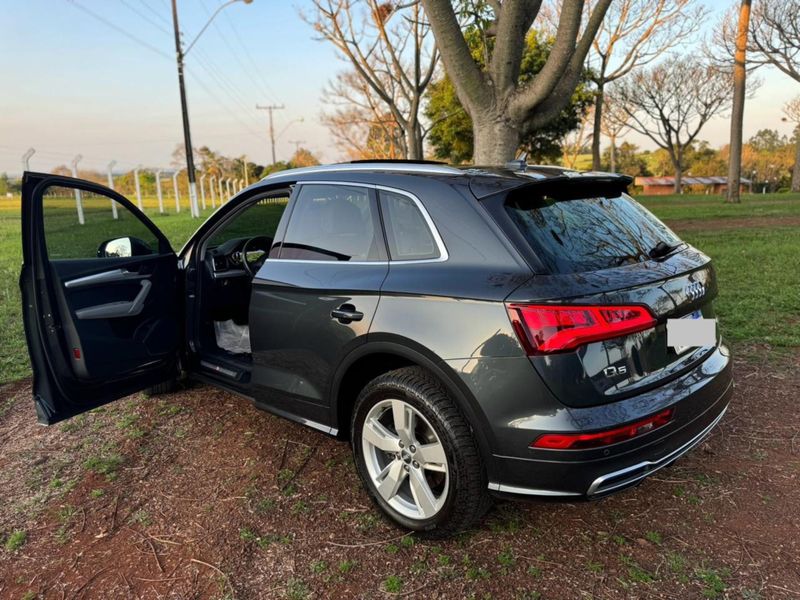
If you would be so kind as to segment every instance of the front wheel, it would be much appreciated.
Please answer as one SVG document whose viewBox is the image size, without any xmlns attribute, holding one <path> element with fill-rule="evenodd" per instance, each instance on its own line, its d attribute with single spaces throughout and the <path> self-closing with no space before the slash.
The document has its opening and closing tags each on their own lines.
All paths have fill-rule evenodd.
<svg viewBox="0 0 800 600">
<path fill-rule="evenodd" d="M 364 388 L 356 401 L 351 428 L 351 438 L 358 472 L 367 490 L 375 502 L 393 521 L 412 530 L 426 532 L 436 536 L 447 536 L 467 528 L 483 515 L 490 504 L 485 475 L 476 443 L 466 420 L 442 386 L 429 372 L 417 367 L 409 367 L 387 373 L 375 379 Z"/>
</svg>

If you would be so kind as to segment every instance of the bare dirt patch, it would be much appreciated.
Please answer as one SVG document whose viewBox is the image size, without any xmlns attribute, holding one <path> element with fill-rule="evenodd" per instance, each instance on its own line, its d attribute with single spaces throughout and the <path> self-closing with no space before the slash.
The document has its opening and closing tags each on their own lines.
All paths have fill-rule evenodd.
<svg viewBox="0 0 800 600">
<path fill-rule="evenodd" d="M 133 397 L 52 428 L 35 425 L 28 381 L 0 387 L 0 598 L 373 598 L 400 595 L 431 598 L 643 598 L 800 598 L 800 417 L 797 409 L 800 357 L 795 354 L 782 364 L 738 363 L 736 369 L 737 391 L 728 415 L 706 444 L 639 487 L 593 504 L 501 503 L 475 529 L 453 540 L 433 542 L 411 536 L 385 522 L 371 505 L 356 476 L 347 444 L 259 411 L 246 401 L 206 386 L 159 398 Z"/>
<path fill-rule="evenodd" d="M 762 217 L 738 217 L 711 219 L 668 219 L 664 221 L 673 229 L 680 232 L 695 231 L 710 231 L 739 229 L 800 227 L 800 217 L 792 216 L 777 217 L 769 216 Z"/>
</svg>

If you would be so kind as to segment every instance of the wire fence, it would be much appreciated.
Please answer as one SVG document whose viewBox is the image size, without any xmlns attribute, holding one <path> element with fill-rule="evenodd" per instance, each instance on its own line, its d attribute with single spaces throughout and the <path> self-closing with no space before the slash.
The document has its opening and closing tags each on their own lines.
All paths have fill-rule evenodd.
<svg viewBox="0 0 800 600">
<path fill-rule="evenodd" d="M 116 161 L 109 162 L 106 174 L 94 169 L 88 170 L 80 169 L 79 164 L 83 156 L 77 155 L 70 163 L 69 167 L 62 166 L 52 170 L 53 174 L 81 179 L 105 186 L 128 199 L 143 212 L 165 214 L 187 212 L 194 217 L 202 217 L 202 212 L 215 209 L 227 202 L 251 183 L 245 172 L 238 176 L 217 170 L 196 171 L 195 202 L 192 202 L 192 188 L 185 169 L 172 167 L 162 168 L 146 168 L 141 166 L 123 171 L 115 169 Z M 74 192 L 76 221 L 84 225 L 83 195 L 77 188 Z M 6 197 L 13 198 L 20 191 L 21 181 L 11 181 L 6 178 Z M 31 148 L 22 157 L 22 166 L 25 171 L 35 170 L 30 163 L 35 151 Z M 109 207 L 114 219 L 118 219 L 118 206 L 109 198 Z"/>
</svg>

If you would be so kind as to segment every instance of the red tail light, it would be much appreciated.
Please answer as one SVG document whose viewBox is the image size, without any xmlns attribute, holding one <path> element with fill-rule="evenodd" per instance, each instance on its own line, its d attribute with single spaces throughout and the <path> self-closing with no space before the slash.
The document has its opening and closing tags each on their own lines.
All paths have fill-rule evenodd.
<svg viewBox="0 0 800 600">
<path fill-rule="evenodd" d="M 674 410 L 670 408 L 660 412 L 653 416 L 621 427 L 593 433 L 543 434 L 530 444 L 531 448 L 556 449 L 560 450 L 575 449 L 585 449 L 601 447 L 632 439 L 661 427 L 672 421 Z"/>
<path fill-rule="evenodd" d="M 656 324 L 656 320 L 647 308 L 642 306 L 617 306 L 533 305 L 509 304 L 508 310 L 514 329 L 528 354 L 544 354 L 571 350 L 586 343 L 619 337 L 651 328 Z"/>
</svg>

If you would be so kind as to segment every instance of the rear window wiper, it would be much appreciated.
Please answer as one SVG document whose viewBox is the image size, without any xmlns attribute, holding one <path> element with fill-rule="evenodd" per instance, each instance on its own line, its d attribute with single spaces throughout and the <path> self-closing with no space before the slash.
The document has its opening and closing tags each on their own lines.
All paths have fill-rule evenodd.
<svg viewBox="0 0 800 600">
<path fill-rule="evenodd" d="M 657 259 L 665 257 L 677 249 L 684 245 L 682 242 L 672 245 L 669 244 L 663 241 L 659 241 L 653 248 L 648 251 L 648 254 L 651 259 Z"/>
</svg>

